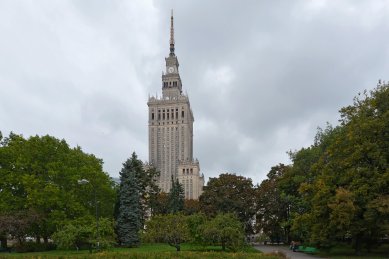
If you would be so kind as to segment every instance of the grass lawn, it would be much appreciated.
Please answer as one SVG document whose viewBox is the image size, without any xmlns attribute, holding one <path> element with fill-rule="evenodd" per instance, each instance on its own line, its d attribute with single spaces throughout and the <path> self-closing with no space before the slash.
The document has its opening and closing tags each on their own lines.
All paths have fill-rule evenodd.
<svg viewBox="0 0 389 259">
<path fill-rule="evenodd" d="M 176 258 L 192 258 L 196 259 L 209 258 L 225 258 L 258 259 L 280 259 L 281 257 L 274 255 L 266 255 L 259 252 L 251 247 L 246 248 L 245 251 L 236 253 L 228 252 L 223 252 L 220 247 L 209 246 L 205 247 L 188 244 L 183 244 L 181 248 L 181 252 L 176 252 L 175 248 L 165 244 L 145 244 L 137 248 L 115 248 L 108 251 L 104 251 L 97 253 L 89 254 L 89 250 L 75 251 L 71 251 L 57 250 L 44 252 L 26 253 L 0 253 L 0 258 L 37 258 L 41 259 L 48 258 L 52 259 L 56 258 L 60 259 L 75 258 L 122 258 L 153 259 Z"/>
<path fill-rule="evenodd" d="M 389 244 L 387 244 L 379 247 L 375 249 L 373 249 L 371 253 L 367 253 L 367 251 L 362 249 L 362 253 L 359 257 L 355 255 L 355 250 L 350 246 L 345 245 L 337 246 L 332 248 L 328 251 L 322 251 L 317 255 L 324 257 L 332 259 L 361 259 L 365 258 L 372 259 L 384 259 L 384 258 L 388 259 L 389 257 Z"/>
</svg>

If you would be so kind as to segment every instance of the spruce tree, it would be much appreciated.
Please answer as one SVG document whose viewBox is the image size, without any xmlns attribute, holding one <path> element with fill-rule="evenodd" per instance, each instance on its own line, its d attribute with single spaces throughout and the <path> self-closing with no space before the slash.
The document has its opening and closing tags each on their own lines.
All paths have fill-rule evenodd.
<svg viewBox="0 0 389 259">
<path fill-rule="evenodd" d="M 142 162 L 138 160 L 134 151 L 131 158 L 126 161 L 123 165 L 123 167 L 120 173 L 119 205 L 119 210 L 116 229 L 120 246 L 131 247 L 138 246 L 140 242 L 139 233 L 141 226 L 140 190 L 136 176 L 138 173 L 143 171 Z"/>
<path fill-rule="evenodd" d="M 172 183 L 172 187 L 169 194 L 169 202 L 168 200 L 169 208 L 169 212 L 172 213 L 176 213 L 182 211 L 184 208 L 184 198 L 185 200 L 184 190 L 182 186 L 179 182 L 178 179 L 174 180 L 172 175 L 171 181 Z"/>
</svg>

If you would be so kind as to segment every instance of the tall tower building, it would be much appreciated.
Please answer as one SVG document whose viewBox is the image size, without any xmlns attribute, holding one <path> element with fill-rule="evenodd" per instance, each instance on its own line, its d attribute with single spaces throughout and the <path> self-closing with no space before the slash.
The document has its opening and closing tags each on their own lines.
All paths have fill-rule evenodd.
<svg viewBox="0 0 389 259">
<path fill-rule="evenodd" d="M 183 185 L 186 199 L 197 199 L 201 195 L 204 183 L 204 176 L 200 174 L 200 168 L 199 161 L 193 159 L 193 125 L 194 119 L 188 96 L 182 93 L 182 83 L 179 72 L 179 63 L 175 51 L 173 11 L 171 15 L 170 40 L 170 51 L 169 56 L 165 58 L 166 66 L 165 70 L 162 74 L 162 96 L 151 96 L 148 101 L 149 113 L 148 127 L 149 133 L 149 161 L 150 165 L 155 166 L 160 173 L 160 177 L 158 183 L 162 191 L 169 192 L 171 187 L 171 177 L 178 180 Z"/>
</svg>

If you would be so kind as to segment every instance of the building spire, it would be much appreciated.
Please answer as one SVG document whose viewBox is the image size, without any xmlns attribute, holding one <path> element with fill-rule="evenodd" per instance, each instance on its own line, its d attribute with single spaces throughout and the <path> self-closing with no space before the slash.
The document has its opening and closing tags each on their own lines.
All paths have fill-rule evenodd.
<svg viewBox="0 0 389 259">
<path fill-rule="evenodd" d="M 170 37 L 170 55 L 174 56 L 175 55 L 174 52 L 175 48 L 174 47 L 175 42 L 174 41 L 174 32 L 173 15 L 173 8 L 171 11 L 171 20 Z"/>
</svg>

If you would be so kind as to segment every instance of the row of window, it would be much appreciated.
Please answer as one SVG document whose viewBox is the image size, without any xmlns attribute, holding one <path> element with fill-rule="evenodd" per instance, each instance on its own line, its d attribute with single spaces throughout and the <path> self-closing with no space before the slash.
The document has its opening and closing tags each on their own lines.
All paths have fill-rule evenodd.
<svg viewBox="0 0 389 259">
<path fill-rule="evenodd" d="M 160 120 L 179 119 L 178 107 L 176 110 L 174 114 L 174 109 L 171 109 L 170 113 L 168 108 L 165 113 L 165 109 L 162 110 L 162 113 L 159 109 L 157 115 L 158 115 L 157 120 Z M 151 116 L 151 120 L 155 120 L 156 119 L 154 111 L 152 111 Z M 183 109 L 181 112 L 181 118 L 183 119 L 185 115 L 185 113 Z"/>
<path fill-rule="evenodd" d="M 172 81 L 174 82 L 169 81 L 171 82 L 163 82 L 163 87 L 177 87 L 178 84 L 177 81 Z"/>
<path fill-rule="evenodd" d="M 185 174 L 187 175 L 191 174 L 189 175 L 193 175 L 193 168 L 188 169 L 187 167 L 186 169 L 182 169 L 182 172 L 184 176 Z"/>
<path fill-rule="evenodd" d="M 172 125 L 174 124 L 178 124 L 181 122 L 177 121 L 168 122 L 170 121 L 166 122 L 166 125 L 172 124 Z M 165 122 L 162 122 L 163 123 L 161 124 L 161 122 L 159 122 L 158 123 L 159 127 L 160 125 L 164 125 L 165 125 Z M 152 121 L 151 125 L 154 126 L 154 121 L 153 123 Z M 182 120 L 181 123 L 184 123 L 184 120 Z M 155 124 L 156 126 L 157 124 L 157 123 Z"/>
</svg>

